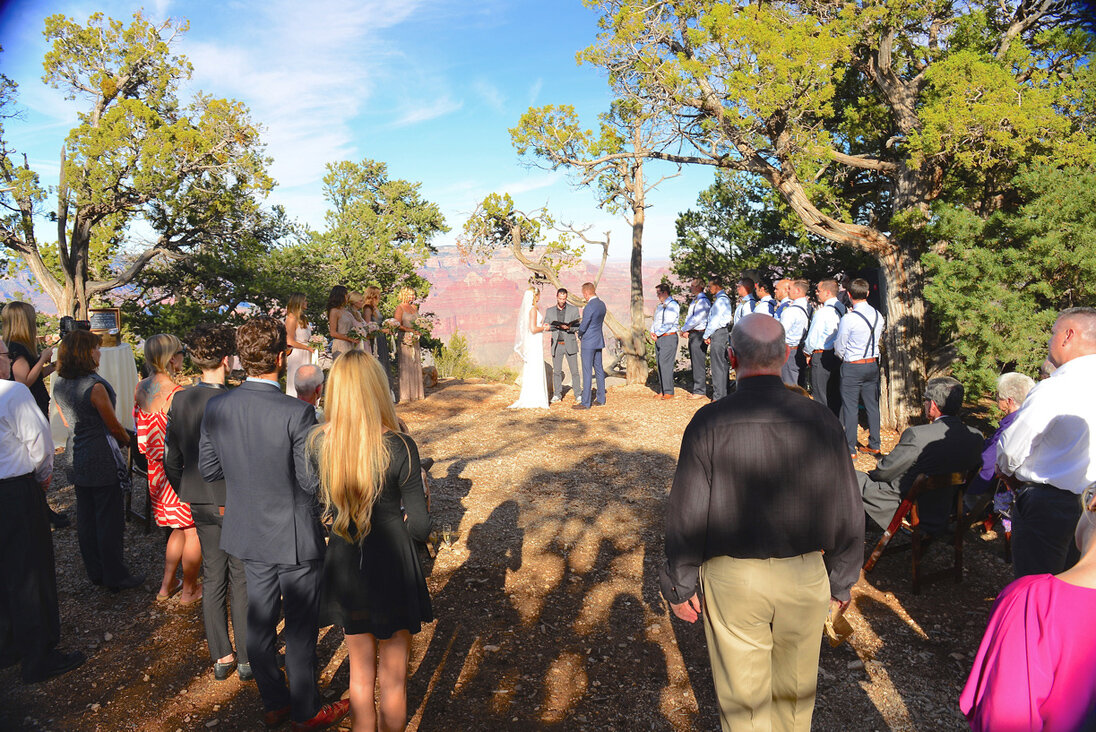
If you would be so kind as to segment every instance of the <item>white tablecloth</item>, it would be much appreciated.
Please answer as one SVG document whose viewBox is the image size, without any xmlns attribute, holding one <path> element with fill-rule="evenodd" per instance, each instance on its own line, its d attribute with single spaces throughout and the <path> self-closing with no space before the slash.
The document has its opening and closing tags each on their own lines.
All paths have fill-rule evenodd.
<svg viewBox="0 0 1096 732">
<path fill-rule="evenodd" d="M 115 413 L 121 425 L 131 432 L 135 431 L 135 424 L 133 419 L 134 395 L 138 375 L 133 350 L 129 344 L 124 343 L 115 347 L 100 347 L 100 361 L 98 374 L 110 383 L 116 394 Z M 56 402 L 51 400 L 50 421 L 54 441 L 56 446 L 64 446 L 70 432 L 63 423 L 56 406 Z"/>
</svg>

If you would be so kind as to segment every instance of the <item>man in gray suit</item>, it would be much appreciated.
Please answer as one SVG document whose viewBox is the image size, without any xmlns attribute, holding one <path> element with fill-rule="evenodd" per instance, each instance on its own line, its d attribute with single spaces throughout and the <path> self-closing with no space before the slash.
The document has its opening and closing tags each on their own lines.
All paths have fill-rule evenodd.
<svg viewBox="0 0 1096 732">
<path fill-rule="evenodd" d="M 577 307 L 567 302 L 568 292 L 564 287 L 557 290 L 557 306 L 548 308 L 543 321 L 549 326 L 551 333 L 551 349 L 553 361 L 553 392 L 551 403 L 561 402 L 562 395 L 563 363 L 566 358 L 570 375 L 572 391 L 576 404 L 580 401 L 579 395 L 580 383 L 578 365 L 578 345 L 575 329 L 569 324 L 580 320 L 580 313 Z"/>
<path fill-rule="evenodd" d="M 249 320 L 237 330 L 236 349 L 248 378 L 238 388 L 208 400 L 202 420 L 198 462 L 202 476 L 208 483 L 224 479 L 226 488 L 221 550 L 244 561 L 248 599 L 247 652 L 265 709 L 264 722 L 267 727 L 276 727 L 291 717 L 294 723 L 309 729 L 326 728 L 348 713 L 348 699 L 322 706 L 316 682 L 316 645 L 325 542 L 316 497 L 319 481 L 306 452 L 306 440 L 317 419 L 311 404 L 283 394 L 278 380 L 285 368 L 286 334 L 283 323 L 264 315 Z M 290 687 L 278 668 L 275 641 L 281 613 L 285 617 L 286 669 Z"/>
<path fill-rule="evenodd" d="M 930 424 L 909 427 L 902 434 L 899 442 L 891 452 L 880 460 L 876 468 L 866 473 L 856 471 L 865 510 L 875 523 L 885 529 L 889 524 L 903 497 L 907 495 L 919 474 L 933 475 L 956 472 L 966 472 L 979 465 L 984 438 L 980 432 L 963 424 L 956 415 L 962 406 L 964 390 L 962 384 L 950 377 L 929 379 L 924 392 L 924 410 Z M 953 498 L 950 492 L 941 490 L 923 494 L 918 501 L 918 513 L 923 530 L 930 535 L 940 533 L 946 526 Z"/>
</svg>

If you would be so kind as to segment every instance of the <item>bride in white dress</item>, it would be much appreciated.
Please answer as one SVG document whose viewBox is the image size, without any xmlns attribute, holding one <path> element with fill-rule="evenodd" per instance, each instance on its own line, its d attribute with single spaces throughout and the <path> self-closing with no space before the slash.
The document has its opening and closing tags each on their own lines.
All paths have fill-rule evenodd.
<svg viewBox="0 0 1096 732">
<path fill-rule="evenodd" d="M 544 362 L 543 332 L 547 329 L 542 323 L 542 317 L 538 310 L 539 290 L 530 288 L 524 293 L 516 329 L 515 350 L 523 359 L 522 384 L 519 399 L 508 408 L 549 408 Z"/>
</svg>

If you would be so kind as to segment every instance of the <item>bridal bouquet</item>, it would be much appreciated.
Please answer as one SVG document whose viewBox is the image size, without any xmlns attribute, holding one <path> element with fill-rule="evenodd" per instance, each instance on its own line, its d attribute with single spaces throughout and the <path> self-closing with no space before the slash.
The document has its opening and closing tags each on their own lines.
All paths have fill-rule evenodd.
<svg viewBox="0 0 1096 732">
<path fill-rule="evenodd" d="M 420 316 L 414 320 L 413 326 L 420 335 L 429 335 L 432 329 L 433 323 L 432 319 Z"/>
<path fill-rule="evenodd" d="M 327 346 L 327 339 L 323 336 L 319 334 L 312 334 L 308 340 L 308 344 L 314 349 L 318 351 L 326 350 Z"/>
<path fill-rule="evenodd" d="M 394 318 L 387 318 L 382 323 L 382 327 L 384 331 L 390 334 L 399 331 L 400 321 Z"/>
</svg>

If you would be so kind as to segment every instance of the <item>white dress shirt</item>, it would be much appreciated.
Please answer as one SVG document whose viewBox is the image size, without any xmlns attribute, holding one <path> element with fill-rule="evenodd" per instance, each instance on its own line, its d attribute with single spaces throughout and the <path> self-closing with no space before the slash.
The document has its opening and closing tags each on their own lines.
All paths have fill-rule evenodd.
<svg viewBox="0 0 1096 732">
<path fill-rule="evenodd" d="M 836 297 L 831 297 L 825 301 L 822 307 L 817 310 L 812 318 L 806 340 L 804 344 L 804 350 L 808 355 L 819 350 L 833 350 L 841 318 L 845 313 L 845 308 Z"/>
<path fill-rule="evenodd" d="M 1017 413 L 1015 419 L 999 438 L 997 453 L 997 467 L 1000 472 L 1026 482 L 1041 483 L 1079 494 L 1089 485 L 1096 481 L 1096 462 L 1091 460 L 1092 441 L 1096 436 L 1096 354 L 1076 358 L 1064 364 L 1049 377 L 1033 387 Z"/>
<path fill-rule="evenodd" d="M 754 308 L 753 312 L 761 313 L 775 317 L 776 307 L 777 304 L 773 297 L 769 295 L 765 295 L 758 300 Z"/>
<path fill-rule="evenodd" d="M 879 312 L 865 301 L 861 301 L 842 317 L 834 343 L 834 349 L 837 356 L 846 362 L 879 357 L 880 342 L 885 324 L 885 319 Z"/>
<path fill-rule="evenodd" d="M 0 384 L 0 479 L 15 478 L 32 472 L 36 481 L 43 482 L 51 475 L 53 467 L 54 447 L 49 425 L 26 385 L 18 382 L 2 380 Z"/>
<path fill-rule="evenodd" d="M 711 307 L 711 301 L 706 293 L 700 293 L 694 297 L 688 308 L 686 319 L 681 329 L 684 332 L 695 330 L 703 331 L 707 325 L 709 312 Z"/>
<path fill-rule="evenodd" d="M 651 331 L 652 335 L 658 337 L 669 334 L 677 334 L 679 315 L 679 305 L 671 296 L 657 306 L 654 313 Z"/>
<path fill-rule="evenodd" d="M 809 321 L 809 305 L 807 297 L 801 297 L 789 302 L 787 306 L 783 309 L 778 318 L 785 330 L 785 342 L 794 349 L 798 347 L 803 340 Z"/>
<path fill-rule="evenodd" d="M 757 299 L 754 295 L 750 294 L 741 299 L 736 307 L 733 319 L 733 324 L 737 324 L 745 315 L 753 313 L 756 308 Z"/>
</svg>

